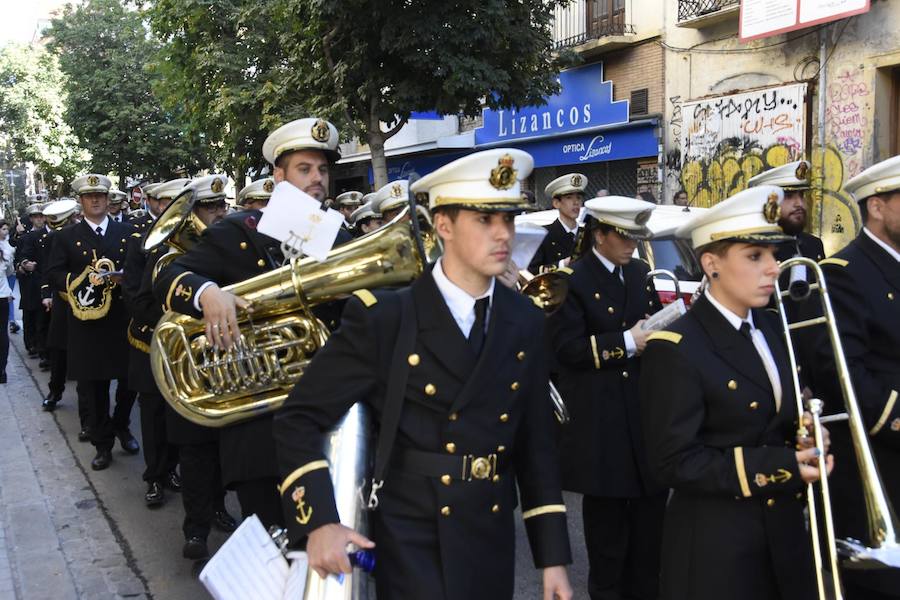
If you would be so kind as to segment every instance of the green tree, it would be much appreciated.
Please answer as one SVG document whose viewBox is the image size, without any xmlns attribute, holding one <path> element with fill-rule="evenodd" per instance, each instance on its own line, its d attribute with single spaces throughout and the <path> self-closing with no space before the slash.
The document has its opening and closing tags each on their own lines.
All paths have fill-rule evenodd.
<svg viewBox="0 0 900 600">
<path fill-rule="evenodd" d="M 64 119 L 64 105 L 63 76 L 55 58 L 38 46 L 6 45 L 0 52 L 0 125 L 6 146 L 15 162 L 33 162 L 49 188 L 58 188 L 59 183 L 70 180 L 84 167 L 91 156 L 80 146 L 79 140 Z"/>
<path fill-rule="evenodd" d="M 483 107 L 506 108 L 543 104 L 545 96 L 558 92 L 557 76 L 560 68 L 572 55 L 556 55 L 552 46 L 552 23 L 554 8 L 568 0 L 466 0 L 458 3 L 439 0 L 342 0 L 335 2 L 316 0 L 271 0 L 276 7 L 272 26 L 287 57 L 278 82 L 282 89 L 304 91 L 306 104 L 325 112 L 341 111 L 354 134 L 369 142 L 376 187 L 387 183 L 384 143 L 406 123 L 412 112 L 435 110 L 443 114 L 478 115 Z"/>
<path fill-rule="evenodd" d="M 68 5 L 60 18 L 54 20 L 47 34 L 51 39 L 49 49 L 58 55 L 61 68 L 67 77 L 65 87 L 67 92 L 66 119 L 93 156 L 92 170 L 117 173 L 123 187 L 128 177 L 168 178 L 181 173 L 192 173 L 209 166 L 206 140 L 190 133 L 184 122 L 184 116 L 177 106 L 165 111 L 153 90 L 159 76 L 149 71 L 146 64 L 159 52 L 159 44 L 149 33 L 141 11 L 119 0 L 88 0 L 75 7 Z"/>
</svg>

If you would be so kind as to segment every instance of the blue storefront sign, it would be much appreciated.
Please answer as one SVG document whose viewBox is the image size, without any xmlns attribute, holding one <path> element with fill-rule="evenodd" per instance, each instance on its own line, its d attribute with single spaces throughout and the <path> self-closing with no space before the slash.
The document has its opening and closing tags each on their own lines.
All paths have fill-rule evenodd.
<svg viewBox="0 0 900 600">
<path fill-rule="evenodd" d="M 389 181 L 408 178 L 413 174 L 421 177 L 436 170 L 440 167 L 471 152 L 469 149 L 465 151 L 430 155 L 409 155 L 401 157 L 387 159 L 387 177 Z M 368 171 L 369 183 L 374 183 L 374 173 L 370 163 Z"/>
<path fill-rule="evenodd" d="M 536 168 L 550 166 L 571 165 L 654 156 L 658 154 L 658 142 L 655 125 L 651 123 L 637 127 L 622 128 L 535 141 L 526 143 L 515 143 L 515 147 L 527 152 L 534 158 Z"/>
<path fill-rule="evenodd" d="M 476 146 L 501 142 L 549 136 L 569 132 L 628 123 L 629 117 L 629 100 L 613 101 L 613 82 L 603 80 L 603 67 L 601 62 L 560 72 L 559 80 L 561 89 L 559 94 L 549 97 L 545 105 L 514 110 L 483 110 L 483 126 L 475 131 Z"/>
</svg>

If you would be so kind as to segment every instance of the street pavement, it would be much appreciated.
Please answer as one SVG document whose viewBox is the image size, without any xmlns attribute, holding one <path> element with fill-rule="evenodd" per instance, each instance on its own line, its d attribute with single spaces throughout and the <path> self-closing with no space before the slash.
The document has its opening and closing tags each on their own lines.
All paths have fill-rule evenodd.
<svg viewBox="0 0 900 600">
<path fill-rule="evenodd" d="M 127 456 L 116 442 L 111 468 L 96 473 L 90 469 L 93 447 L 76 439 L 79 429 L 74 382 L 68 382 L 63 399 L 54 413 L 43 413 L 40 405 L 47 388 L 48 375 L 37 368 L 37 360 L 27 358 L 20 335 L 11 335 L 7 385 L 0 385 L 0 598 L 25 600 L 82 598 L 93 600 L 124 598 L 171 600 L 194 600 L 209 597 L 196 577 L 203 565 L 181 558 L 182 535 L 180 527 L 183 516 L 180 495 L 167 492 L 167 504 L 153 511 L 144 507 L 143 455 Z M 586 560 L 584 554 L 579 497 L 566 495 L 575 564 L 569 570 L 576 598 L 586 598 Z M 534 567 L 520 518 L 517 527 L 517 557 L 516 600 L 541 599 L 540 575 Z M 226 539 L 225 534 L 213 531 L 208 542 L 213 553 Z M 140 440 L 139 410 L 136 403 L 132 416 L 131 432 Z M 230 492 L 225 502 L 233 516 L 240 516 L 235 497 Z M 488 573 L 472 573 L 472 577 L 486 577 Z"/>
</svg>

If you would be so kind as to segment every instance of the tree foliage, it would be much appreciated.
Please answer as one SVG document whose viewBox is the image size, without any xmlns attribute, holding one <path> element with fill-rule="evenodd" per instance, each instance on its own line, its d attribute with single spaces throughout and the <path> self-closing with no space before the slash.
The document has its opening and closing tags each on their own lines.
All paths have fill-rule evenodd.
<svg viewBox="0 0 900 600">
<path fill-rule="evenodd" d="M 63 76 L 55 58 L 41 48 L 24 45 L 7 45 L 0 52 L 0 124 L 6 144 L 15 162 L 32 162 L 45 179 L 45 183 L 51 188 L 64 181 L 68 181 L 85 166 L 91 156 L 79 146 L 79 140 L 64 119 L 64 105 Z"/>
<path fill-rule="evenodd" d="M 124 180 L 126 176 L 168 178 L 183 172 L 191 173 L 209 166 L 207 155 L 208 142 L 185 127 L 180 107 L 174 106 L 165 111 L 153 90 L 159 76 L 149 71 L 147 65 L 159 50 L 159 42 L 149 34 L 140 11 L 117 0 L 89 0 L 75 7 L 68 5 L 60 18 L 54 20 L 47 34 L 52 40 L 48 46 L 59 58 L 60 67 L 66 76 L 66 119 L 93 157 L 91 168 L 96 171 L 117 173 Z"/>
</svg>

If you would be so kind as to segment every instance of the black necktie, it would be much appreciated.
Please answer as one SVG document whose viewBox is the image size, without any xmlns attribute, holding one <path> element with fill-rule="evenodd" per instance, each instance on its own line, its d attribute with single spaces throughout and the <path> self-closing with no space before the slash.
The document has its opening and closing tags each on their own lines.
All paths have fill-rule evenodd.
<svg viewBox="0 0 900 600">
<path fill-rule="evenodd" d="M 101 226 L 97 226 L 95 230 L 98 235 L 102 237 L 103 235 L 103 230 Z"/>
<path fill-rule="evenodd" d="M 475 312 L 475 320 L 469 335 L 468 340 L 471 348 L 475 356 L 479 356 L 484 344 L 485 334 L 485 323 L 490 299 L 486 297 L 476 300 L 474 308 Z"/>
<path fill-rule="evenodd" d="M 751 327 L 748 321 L 743 321 L 741 325 L 739 330 L 742 335 L 747 339 L 752 341 L 751 331 Z"/>
<path fill-rule="evenodd" d="M 617 265 L 613 268 L 612 274 L 616 282 L 624 286 L 623 278 L 621 272 L 621 267 Z"/>
</svg>

